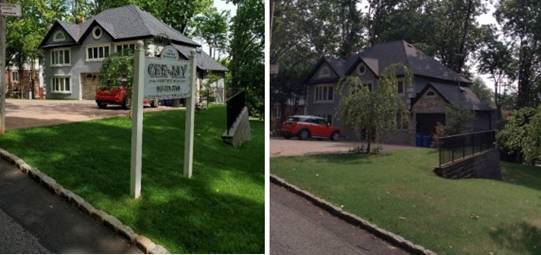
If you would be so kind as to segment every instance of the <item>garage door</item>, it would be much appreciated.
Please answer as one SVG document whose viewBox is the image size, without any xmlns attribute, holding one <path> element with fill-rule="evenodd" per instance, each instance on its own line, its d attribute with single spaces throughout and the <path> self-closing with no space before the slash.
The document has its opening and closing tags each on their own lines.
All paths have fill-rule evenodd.
<svg viewBox="0 0 541 255">
<path fill-rule="evenodd" d="M 96 91 L 99 83 L 99 78 L 98 73 L 81 73 L 82 96 L 82 99 L 89 100 L 94 100 L 95 98 Z"/>
</svg>

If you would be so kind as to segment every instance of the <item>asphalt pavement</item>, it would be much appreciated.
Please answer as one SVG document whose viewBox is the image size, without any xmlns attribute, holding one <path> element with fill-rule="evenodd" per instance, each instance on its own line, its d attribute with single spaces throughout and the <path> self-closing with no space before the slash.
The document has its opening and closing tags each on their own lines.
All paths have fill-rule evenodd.
<svg viewBox="0 0 541 255">
<path fill-rule="evenodd" d="M 298 255 L 357 254 L 361 255 L 376 254 L 394 255 L 395 254 L 408 254 L 408 253 L 376 237 L 370 233 L 358 227 L 344 221 L 334 216 L 328 212 L 314 205 L 305 199 L 297 195 L 278 185 L 271 183 L 270 188 L 270 251 L 271 255 L 281 255 L 294 254 Z"/>
<path fill-rule="evenodd" d="M 53 193 L 3 159 L 0 159 L 0 253 L 143 253 L 127 240 L 102 223 L 81 211 L 73 205 Z"/>
</svg>

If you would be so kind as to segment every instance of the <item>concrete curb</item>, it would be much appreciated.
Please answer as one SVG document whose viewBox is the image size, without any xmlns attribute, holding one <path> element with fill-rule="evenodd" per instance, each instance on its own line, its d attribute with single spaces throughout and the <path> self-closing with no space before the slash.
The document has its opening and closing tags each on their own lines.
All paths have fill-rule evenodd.
<svg viewBox="0 0 541 255">
<path fill-rule="evenodd" d="M 169 254 L 170 252 L 160 245 L 157 245 L 148 238 L 142 235 L 135 233 L 129 226 L 125 225 L 116 218 L 101 210 L 97 209 L 87 202 L 81 197 L 59 184 L 52 178 L 35 168 L 33 168 L 21 159 L 5 150 L 0 148 L 0 157 L 16 165 L 16 167 L 24 173 L 41 183 L 51 191 L 77 206 L 82 211 L 86 213 L 100 221 L 104 224 L 110 227 L 134 244 L 144 252 L 148 254 Z"/>
<path fill-rule="evenodd" d="M 283 179 L 272 174 L 270 174 L 271 182 L 272 182 L 285 188 L 296 194 L 301 196 L 316 205 L 351 224 L 358 226 L 364 229 L 378 237 L 412 254 L 431 255 L 435 255 L 436 253 L 421 246 L 415 244 L 401 236 L 385 230 L 370 222 L 357 216 L 345 211 L 338 207 L 296 186 L 289 183 Z"/>
</svg>

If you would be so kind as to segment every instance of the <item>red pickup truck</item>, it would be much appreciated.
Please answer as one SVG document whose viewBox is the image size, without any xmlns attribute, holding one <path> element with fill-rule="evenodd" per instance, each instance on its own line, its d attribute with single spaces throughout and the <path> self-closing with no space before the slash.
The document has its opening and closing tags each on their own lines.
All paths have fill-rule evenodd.
<svg viewBox="0 0 541 255">
<path fill-rule="evenodd" d="M 97 104 L 99 108 L 103 109 L 107 107 L 107 105 L 121 105 L 125 109 L 129 109 L 131 100 L 131 98 L 127 97 L 128 93 L 126 88 L 122 86 L 110 89 L 104 88 L 100 88 L 96 91 L 96 95 L 95 99 Z M 156 100 L 144 99 L 144 104 L 153 107 L 158 107 L 158 101 Z"/>
</svg>

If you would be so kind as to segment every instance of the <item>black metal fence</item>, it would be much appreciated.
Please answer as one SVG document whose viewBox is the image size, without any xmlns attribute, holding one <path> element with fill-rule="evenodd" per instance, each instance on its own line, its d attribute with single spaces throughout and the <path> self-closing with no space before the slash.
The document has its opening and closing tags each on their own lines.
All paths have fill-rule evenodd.
<svg viewBox="0 0 541 255">
<path fill-rule="evenodd" d="M 245 90 L 242 90 L 232 96 L 226 100 L 227 116 L 227 129 L 228 133 L 233 124 L 245 106 Z"/>
<path fill-rule="evenodd" d="M 472 155 L 486 151 L 495 147 L 495 131 L 491 130 L 492 131 L 486 131 L 454 135 L 437 138 L 437 144 L 439 152 L 439 166 L 454 162 L 468 157 Z"/>
</svg>

